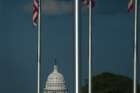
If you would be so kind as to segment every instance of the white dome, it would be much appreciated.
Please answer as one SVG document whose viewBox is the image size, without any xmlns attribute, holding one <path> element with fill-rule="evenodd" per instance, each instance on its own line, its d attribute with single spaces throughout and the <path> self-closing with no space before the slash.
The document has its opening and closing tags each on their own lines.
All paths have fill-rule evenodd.
<svg viewBox="0 0 140 93">
<path fill-rule="evenodd" d="M 64 78 L 62 74 L 58 72 L 58 69 L 56 65 L 54 65 L 54 69 L 52 73 L 49 74 L 46 84 L 45 90 L 66 90 L 65 82 Z"/>
</svg>

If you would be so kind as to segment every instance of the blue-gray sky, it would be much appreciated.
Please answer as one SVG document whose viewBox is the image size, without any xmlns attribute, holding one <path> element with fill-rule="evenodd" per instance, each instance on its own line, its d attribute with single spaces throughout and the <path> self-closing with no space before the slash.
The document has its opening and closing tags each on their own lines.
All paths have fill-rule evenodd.
<svg viewBox="0 0 140 93">
<path fill-rule="evenodd" d="M 0 41 L 1 44 L 0 49 L 0 71 L 1 75 L 0 80 L 0 92 L 5 93 L 36 93 L 36 72 L 37 64 L 36 60 L 37 46 L 37 29 L 32 26 L 32 1 L 26 0 L 0 0 L 0 7 Z M 98 0 L 96 2 L 96 6 L 93 10 L 93 25 L 94 51 L 93 74 L 97 74 L 101 73 L 105 71 L 128 76 L 132 78 L 133 72 L 133 63 L 132 59 L 133 53 L 133 13 L 129 14 L 127 11 L 127 0 Z M 59 65 L 60 71 L 64 74 L 67 84 L 70 93 L 74 93 L 74 82 L 70 82 L 74 80 L 74 21 L 74 0 L 43 0 L 42 33 L 42 57 L 41 72 L 41 91 L 43 89 L 47 76 L 51 71 L 53 67 L 54 62 L 54 58 L 57 58 L 57 64 Z M 88 52 L 87 54 L 88 46 L 88 33 L 87 29 L 88 25 L 87 17 L 88 17 L 86 9 L 82 7 L 81 18 L 82 48 L 82 80 L 87 79 L 87 74 Z"/>
<path fill-rule="evenodd" d="M 105 1 L 101 0 L 97 0 L 96 2 L 96 6 L 93 10 L 93 36 L 94 42 L 93 47 L 94 55 L 93 60 L 94 58 L 93 65 L 93 69 L 94 75 L 104 72 L 112 72 L 116 74 L 119 74 L 129 76 L 131 79 L 133 76 L 133 42 L 134 34 L 133 29 L 134 17 L 134 13 L 128 13 L 127 6 L 127 0 L 123 1 L 119 0 L 107 0 Z M 82 47 L 83 53 L 82 58 L 84 62 L 83 63 L 83 71 L 82 76 L 83 80 L 87 78 L 88 72 L 87 66 L 86 68 L 85 65 L 88 66 L 88 45 L 87 47 L 88 41 L 88 32 L 85 30 L 88 30 L 87 25 L 88 27 L 88 18 L 87 11 L 88 10 L 84 9 L 84 14 L 83 12 L 81 13 L 82 17 Z M 139 33 L 139 28 L 138 31 Z M 139 73 L 140 75 L 140 72 L 138 72 Z"/>
</svg>

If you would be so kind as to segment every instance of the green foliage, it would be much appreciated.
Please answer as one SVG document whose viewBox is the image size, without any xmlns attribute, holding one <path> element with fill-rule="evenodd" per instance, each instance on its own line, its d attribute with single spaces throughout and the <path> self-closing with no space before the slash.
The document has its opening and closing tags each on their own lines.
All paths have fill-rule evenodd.
<svg viewBox="0 0 140 93">
<path fill-rule="evenodd" d="M 109 73 L 103 73 L 94 77 L 92 77 L 92 86 L 93 84 L 92 89 L 93 93 L 133 93 L 133 81 L 127 77 L 119 75 L 117 75 Z M 81 92 L 84 93 L 88 93 L 88 84 L 86 84 L 86 85 L 82 87 Z M 140 93 L 140 89 L 138 85 L 139 90 L 138 88 L 138 93 Z"/>
</svg>

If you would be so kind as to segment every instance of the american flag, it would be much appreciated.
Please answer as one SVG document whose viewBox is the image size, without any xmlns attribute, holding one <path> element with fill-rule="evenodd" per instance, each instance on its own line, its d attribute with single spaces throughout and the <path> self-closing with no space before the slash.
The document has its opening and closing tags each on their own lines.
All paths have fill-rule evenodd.
<svg viewBox="0 0 140 93">
<path fill-rule="evenodd" d="M 134 5 L 133 4 L 133 0 L 129 0 L 128 5 L 128 12 L 131 12 L 133 9 Z"/>
<path fill-rule="evenodd" d="M 95 5 L 95 0 L 81 0 L 84 2 L 82 3 L 88 6 L 89 6 L 89 2 L 91 1 L 91 6 L 94 7 Z"/>
<path fill-rule="evenodd" d="M 32 19 L 33 21 L 33 25 L 36 26 L 37 24 L 38 18 L 38 14 L 39 10 L 38 12 L 39 8 L 39 4 L 38 0 L 34 0 L 33 7 L 33 15 Z"/>
</svg>

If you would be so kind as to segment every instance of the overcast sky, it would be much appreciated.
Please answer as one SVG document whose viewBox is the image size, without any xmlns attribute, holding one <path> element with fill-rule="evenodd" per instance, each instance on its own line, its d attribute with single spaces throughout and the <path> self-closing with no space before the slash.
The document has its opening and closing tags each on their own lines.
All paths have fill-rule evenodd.
<svg viewBox="0 0 140 93">
<path fill-rule="evenodd" d="M 32 22 L 32 4 L 33 0 L 1 0 L 0 3 L 0 37 L 0 71 L 1 75 L 0 80 L 0 93 L 35 93 L 36 91 L 37 62 L 36 58 L 37 48 L 37 29 L 33 27 Z M 127 8 L 128 0 L 96 0 L 96 6 L 93 10 L 93 38 L 94 44 L 93 48 L 94 53 L 93 70 L 93 75 L 95 75 L 104 72 L 110 72 L 127 76 L 132 78 L 133 72 L 133 25 L 133 13 L 128 13 Z M 70 82 L 74 80 L 74 0 L 44 0 L 42 6 L 42 46 L 42 60 L 41 69 L 41 90 L 43 90 L 48 74 L 52 71 L 54 63 L 54 58 L 57 58 L 57 63 L 59 67 L 60 72 L 64 75 L 70 93 L 74 93 L 74 82 Z M 88 53 L 88 20 L 87 22 L 88 14 L 87 10 L 81 2 L 81 31 L 82 37 L 81 39 L 82 43 L 81 48 L 82 46 L 82 82 L 87 79 Z"/>
</svg>

